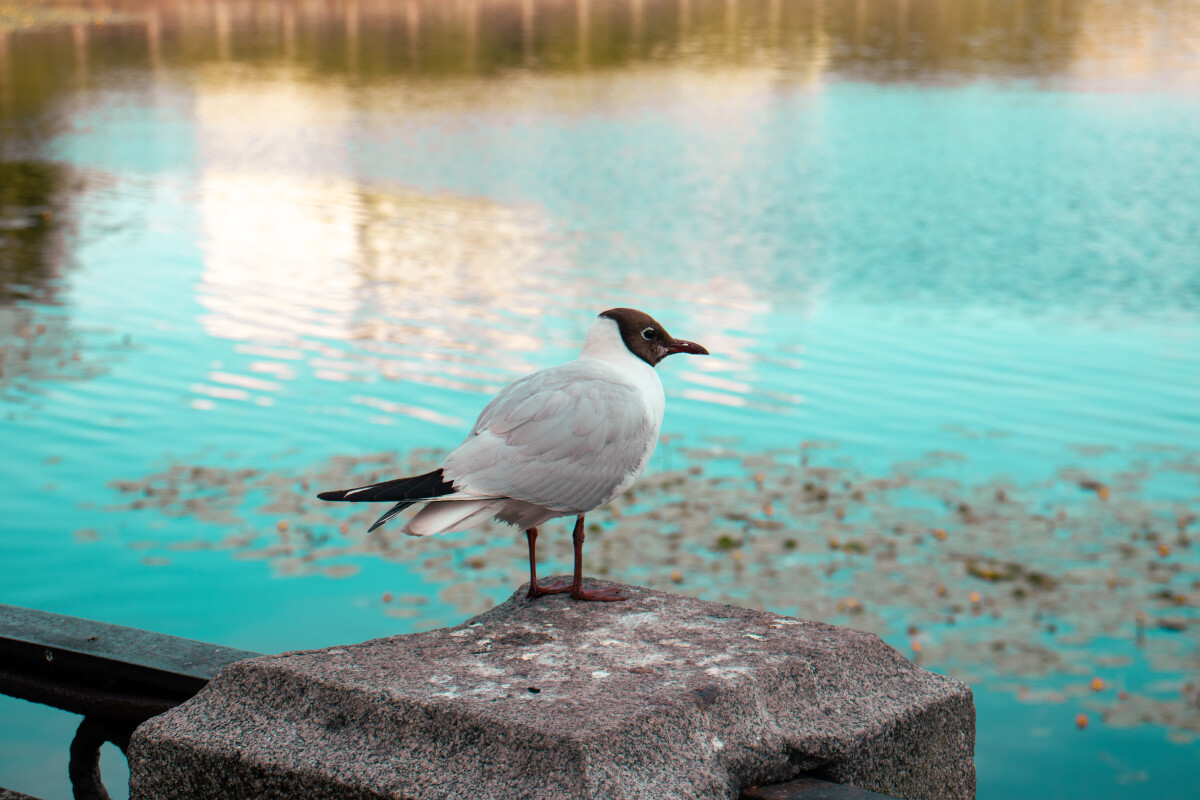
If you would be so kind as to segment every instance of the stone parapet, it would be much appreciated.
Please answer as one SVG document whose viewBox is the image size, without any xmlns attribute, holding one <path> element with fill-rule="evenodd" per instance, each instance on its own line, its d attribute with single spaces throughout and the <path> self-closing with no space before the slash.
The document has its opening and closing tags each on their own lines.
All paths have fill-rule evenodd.
<svg viewBox="0 0 1200 800">
<path fill-rule="evenodd" d="M 132 800 L 304 797 L 514 800 L 729 799 L 751 786 L 783 782 L 803 773 L 911 800 L 967 800 L 974 797 L 974 705 L 969 687 L 918 668 L 872 634 L 629 586 L 619 586 L 630 598 L 620 603 L 577 603 L 561 595 L 526 601 L 523 589 L 503 604 L 455 627 L 331 648 L 250 659 L 227 667 L 195 698 L 138 728 L 129 749 Z"/>
</svg>

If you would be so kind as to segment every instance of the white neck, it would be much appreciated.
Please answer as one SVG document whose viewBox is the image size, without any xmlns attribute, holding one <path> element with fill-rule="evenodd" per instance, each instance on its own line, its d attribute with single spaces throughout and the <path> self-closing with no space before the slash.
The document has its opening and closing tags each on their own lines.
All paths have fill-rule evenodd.
<svg viewBox="0 0 1200 800">
<path fill-rule="evenodd" d="M 625 368 L 636 366 L 653 369 L 647 363 L 629 351 L 620 333 L 617 323 L 612 319 L 605 317 L 598 317 L 588 330 L 580 358 L 591 358 L 606 361 Z"/>
<path fill-rule="evenodd" d="M 608 318 L 598 318 L 589 329 L 579 359 L 593 359 L 608 363 L 617 369 L 614 376 L 637 387 L 647 405 L 648 418 L 653 425 L 647 457 L 652 450 L 664 412 L 665 400 L 661 380 L 656 370 L 646 362 L 629 351 L 622 338 L 616 322 Z"/>
<path fill-rule="evenodd" d="M 661 380 L 656 370 L 649 364 L 629 351 L 621 336 L 617 323 L 611 319 L 600 317 L 589 328 L 579 359 L 593 359 L 611 364 L 614 368 L 613 379 L 633 385 L 644 403 L 645 417 L 648 427 L 645 449 L 637 466 L 613 492 L 614 497 L 626 491 L 642 473 L 657 443 L 665 406 L 665 399 Z"/>
</svg>

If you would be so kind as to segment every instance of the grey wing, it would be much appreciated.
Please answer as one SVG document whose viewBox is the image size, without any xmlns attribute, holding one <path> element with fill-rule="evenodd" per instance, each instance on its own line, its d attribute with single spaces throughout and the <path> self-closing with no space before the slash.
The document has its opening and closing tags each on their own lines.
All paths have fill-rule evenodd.
<svg viewBox="0 0 1200 800">
<path fill-rule="evenodd" d="M 441 468 L 460 492 L 483 497 L 511 497 L 563 512 L 582 513 L 612 498 L 618 487 L 634 478 L 655 444 L 657 424 L 635 387 L 596 371 L 596 366 L 572 363 L 536 373 L 505 388 L 482 412 L 469 438 L 446 458 Z"/>
</svg>

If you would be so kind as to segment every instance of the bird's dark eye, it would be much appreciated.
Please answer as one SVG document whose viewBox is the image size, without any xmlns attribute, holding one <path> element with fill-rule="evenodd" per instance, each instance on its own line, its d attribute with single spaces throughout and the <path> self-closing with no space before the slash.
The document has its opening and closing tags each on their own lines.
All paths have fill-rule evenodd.
<svg viewBox="0 0 1200 800">
<path fill-rule="evenodd" d="M 641 332 L 642 338 L 649 341 L 655 339 L 657 336 L 657 331 L 652 327 L 648 327 Z"/>
</svg>

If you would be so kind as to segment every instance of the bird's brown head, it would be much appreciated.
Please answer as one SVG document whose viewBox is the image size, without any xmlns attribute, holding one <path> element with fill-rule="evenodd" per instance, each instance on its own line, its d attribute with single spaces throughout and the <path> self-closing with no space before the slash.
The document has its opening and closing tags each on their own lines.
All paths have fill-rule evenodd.
<svg viewBox="0 0 1200 800">
<path fill-rule="evenodd" d="M 673 338 L 660 323 L 646 313 L 634 309 L 624 308 L 616 308 L 600 313 L 600 317 L 613 320 L 617 325 L 623 341 L 628 350 L 652 366 L 658 363 L 667 356 L 676 353 L 686 353 L 702 355 L 709 355 L 707 349 L 693 342 Z"/>
</svg>

